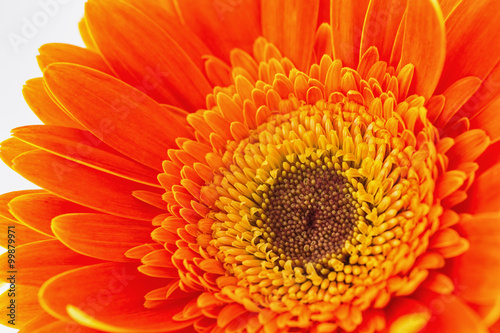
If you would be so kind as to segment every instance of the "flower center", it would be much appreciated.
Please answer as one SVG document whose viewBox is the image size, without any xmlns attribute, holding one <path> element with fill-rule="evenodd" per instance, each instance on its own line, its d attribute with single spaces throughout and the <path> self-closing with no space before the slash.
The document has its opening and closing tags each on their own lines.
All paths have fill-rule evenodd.
<svg viewBox="0 0 500 333">
<path fill-rule="evenodd" d="M 425 142 L 415 148 L 416 140 L 399 133 L 415 123 L 398 125 L 403 121 L 397 112 L 388 113 L 388 120 L 380 117 L 382 113 L 354 102 L 332 103 L 321 102 L 314 105 L 293 105 L 296 110 L 284 114 L 274 113 L 244 139 L 227 143 L 225 152 L 217 159 L 210 154 L 211 167 L 216 170 L 212 182 L 201 188 L 201 200 L 213 210 L 207 217 L 213 232 L 210 243 L 228 273 L 238 279 L 238 288 L 257 304 L 279 302 L 291 310 L 299 304 L 322 302 L 330 304 L 330 310 L 342 303 L 359 302 L 365 307 L 383 292 L 389 276 L 408 271 L 415 259 L 427 245 L 420 242 L 422 233 L 429 234 L 427 221 L 420 223 L 425 215 L 430 214 L 428 204 L 415 198 L 427 198 L 428 165 L 432 165 L 433 145 Z M 408 115 L 420 109 L 402 103 Z M 417 286 L 423 273 L 415 276 L 413 286 Z M 389 291 L 384 299 L 389 299 Z"/>
<path fill-rule="evenodd" d="M 290 68 L 289 62 L 265 61 L 266 57 L 261 58 L 258 73 L 236 72 L 235 85 L 214 90 L 207 98 L 207 109 L 188 115 L 188 121 L 195 128 L 196 142 L 179 141 L 183 148 L 171 157 L 180 165 L 189 160 L 193 165 L 181 170 L 181 186 L 172 186 L 171 196 L 176 201 L 170 208 L 176 215 L 190 218 L 184 207 L 192 206 L 202 218 L 198 221 L 199 235 L 191 227 L 184 237 L 196 236 L 205 261 L 183 260 L 188 251 L 180 253 L 177 264 L 183 268 L 186 284 L 195 283 L 201 288 L 220 290 L 217 299 L 231 299 L 252 312 L 267 308 L 284 322 L 291 319 L 287 315 L 299 316 L 300 325 L 307 323 L 302 314 L 318 320 L 337 319 L 347 331 L 355 331 L 360 313 L 372 305 L 376 308 L 384 307 L 394 294 L 407 295 L 414 291 L 427 276 L 427 270 L 413 267 L 416 260 L 428 247 L 430 237 L 438 227 L 437 217 L 443 212 L 432 205 L 437 165 L 436 130 L 428 120 L 424 97 L 407 96 L 414 69 L 409 64 L 398 77 L 380 61 L 369 64 L 359 73 L 326 56 L 306 74 Z M 207 272 L 195 282 L 190 276 L 198 274 L 197 267 Z M 201 187 L 194 186 L 190 178 L 196 172 Z M 187 192 L 199 197 L 198 201 L 187 201 Z M 204 158 L 200 158 L 196 148 L 206 152 Z M 217 269 L 211 269 L 214 262 L 220 263 Z M 266 74 L 263 80 L 254 80 L 262 74 Z M 273 54 L 266 45 L 266 54 Z"/>
<path fill-rule="evenodd" d="M 325 265 L 332 256 L 340 255 L 347 239 L 351 238 L 358 219 L 357 209 L 359 206 L 352 196 L 353 189 L 340 170 L 335 170 L 331 162 L 329 166 L 318 160 L 314 161 L 307 160 L 303 163 L 297 162 L 287 170 L 282 170 L 276 184 L 272 186 L 268 192 L 263 194 L 264 201 L 261 206 L 264 212 L 262 219 L 256 223 L 264 228 L 263 240 L 273 245 L 273 252 L 285 255 L 286 260 L 294 260 L 296 265 L 303 265 L 309 262 L 319 263 Z"/>
</svg>

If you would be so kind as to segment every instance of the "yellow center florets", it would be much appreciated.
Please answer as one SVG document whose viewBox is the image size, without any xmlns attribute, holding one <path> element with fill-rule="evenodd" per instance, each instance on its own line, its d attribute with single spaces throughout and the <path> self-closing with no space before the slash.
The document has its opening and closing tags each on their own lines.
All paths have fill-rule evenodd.
<svg viewBox="0 0 500 333">
<path fill-rule="evenodd" d="M 219 249 L 218 259 L 226 263 L 226 269 L 240 279 L 239 286 L 248 288 L 250 298 L 261 304 L 277 301 L 298 300 L 304 303 L 326 302 L 337 305 L 360 298 L 356 302 L 371 302 L 390 277 L 410 268 L 419 252 L 419 235 L 429 226 L 425 223 L 417 224 L 429 211 L 429 206 L 418 199 L 431 194 L 422 192 L 418 173 L 425 170 L 414 170 L 415 156 L 426 159 L 433 154 L 416 153 L 414 148 L 399 136 L 392 116 L 387 120 L 370 114 L 365 108 L 353 102 L 332 104 L 319 102 L 314 106 L 298 106 L 296 112 L 274 115 L 244 140 L 227 144 L 234 163 L 216 176 L 212 184 L 204 188 L 202 192 L 216 191 L 219 196 L 215 204 L 218 210 L 211 215 L 214 220 L 212 245 Z"/>
<path fill-rule="evenodd" d="M 207 99 L 208 110 L 200 111 L 187 117 L 199 141 L 212 146 L 205 156 L 207 166 L 194 165 L 203 175 L 206 184 L 199 189 L 199 201 L 208 208 L 201 228 L 206 234 L 199 236 L 199 243 L 218 263 L 232 283 L 217 282 L 220 295 L 229 302 L 239 303 L 251 312 L 260 312 L 264 309 L 287 316 L 287 325 L 307 327 L 309 321 L 334 322 L 346 330 L 352 330 L 360 323 L 362 310 L 386 306 L 393 295 L 408 295 L 426 278 L 428 271 L 414 266 L 416 259 L 427 249 L 430 236 L 436 232 L 441 209 L 433 197 L 438 154 L 435 145 L 437 133 L 426 117 L 425 100 L 417 95 L 406 97 L 412 72 L 410 65 L 399 78 L 375 71 L 377 63 L 359 73 L 325 57 L 320 66 L 311 68 L 311 77 L 294 69 L 285 69 L 286 59 L 281 59 L 284 67 L 263 81 L 251 82 L 252 76 L 235 74 L 235 85 L 215 91 Z M 259 66 L 265 70 L 267 63 L 262 61 Z"/>
</svg>

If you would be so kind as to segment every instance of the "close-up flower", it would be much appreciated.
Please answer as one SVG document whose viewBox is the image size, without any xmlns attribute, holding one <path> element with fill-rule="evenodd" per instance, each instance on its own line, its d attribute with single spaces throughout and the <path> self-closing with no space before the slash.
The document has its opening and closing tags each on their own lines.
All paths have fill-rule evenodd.
<svg viewBox="0 0 500 333">
<path fill-rule="evenodd" d="M 56 42 L 41 47 L 37 61 L 44 76 L 27 81 L 22 92 L 27 103 L 43 124 L 13 128 L 11 137 L 1 143 L 0 157 L 10 168 L 40 188 L 0 194 L 1 245 L 8 249 L 10 229 L 15 229 L 15 267 L 7 252 L 0 257 L 2 272 L 16 270 L 16 321 L 3 314 L 1 324 L 19 329 L 19 333 L 87 332 L 367 332 L 408 333 L 425 332 L 500 332 L 500 142 L 500 2 L 491 0 L 88 0 L 79 28 L 86 48 Z M 7 309 L 12 299 L 4 292 L 0 308 Z"/>
</svg>

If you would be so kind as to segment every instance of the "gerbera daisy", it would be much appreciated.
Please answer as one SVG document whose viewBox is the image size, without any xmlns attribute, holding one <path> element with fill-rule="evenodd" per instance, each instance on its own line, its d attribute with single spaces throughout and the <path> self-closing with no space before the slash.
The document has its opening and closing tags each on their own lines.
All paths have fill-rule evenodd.
<svg viewBox="0 0 500 333">
<path fill-rule="evenodd" d="M 80 29 L 87 48 L 61 44 L 43 45 L 38 60 L 44 76 L 28 81 L 23 92 L 27 102 L 45 125 L 17 128 L 1 147 L 3 161 L 42 189 L 0 195 L 2 226 L 16 226 L 18 307 L 15 327 L 24 332 L 498 332 L 500 313 L 498 273 L 500 243 L 498 125 L 500 4 L 492 0 L 310 0 L 213 0 L 152 1 L 130 0 L 88 0 Z M 8 271 L 8 252 L 0 260 L 3 271 Z M 3 294 L 1 307 L 5 309 L 11 299 Z"/>
</svg>

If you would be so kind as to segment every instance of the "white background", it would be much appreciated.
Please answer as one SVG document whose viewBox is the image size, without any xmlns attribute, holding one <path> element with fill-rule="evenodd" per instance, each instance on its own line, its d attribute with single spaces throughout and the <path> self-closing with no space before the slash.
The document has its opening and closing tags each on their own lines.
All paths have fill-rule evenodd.
<svg viewBox="0 0 500 333">
<path fill-rule="evenodd" d="M 42 76 L 36 60 L 39 47 L 45 43 L 58 42 L 68 43 L 83 46 L 78 30 L 78 23 L 83 16 L 84 0 L 1 0 L 0 5 L 0 142 L 10 137 L 10 130 L 16 127 L 40 123 L 26 104 L 21 92 L 25 82 L 31 78 Z M 37 188 L 0 162 L 0 194 L 15 190 Z M 28 28 L 31 23 L 34 30 Z M 12 40 L 21 40 L 17 44 Z"/>
<path fill-rule="evenodd" d="M 0 5 L 0 142 L 10 137 L 10 130 L 16 127 L 40 123 L 26 104 L 21 93 L 22 87 L 26 81 L 32 78 L 42 76 L 37 64 L 36 58 L 38 48 L 45 43 L 58 42 L 68 43 L 83 46 L 78 30 L 78 23 L 83 16 L 84 0 L 1 0 Z M 0 161 L 0 194 L 16 190 L 37 188 L 35 186 L 18 175 Z M 0 326 L 0 333 L 17 332 L 15 330 Z M 0 315 L 4 316 L 4 309 L 0 309 Z M 4 290 L 6 286 L 2 287 L 0 292 Z"/>
</svg>

